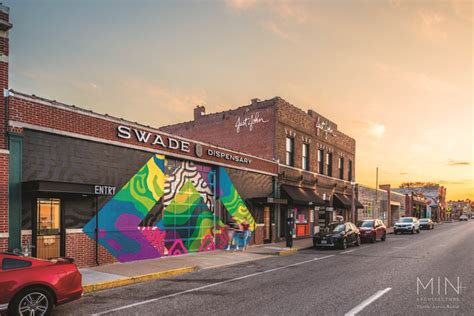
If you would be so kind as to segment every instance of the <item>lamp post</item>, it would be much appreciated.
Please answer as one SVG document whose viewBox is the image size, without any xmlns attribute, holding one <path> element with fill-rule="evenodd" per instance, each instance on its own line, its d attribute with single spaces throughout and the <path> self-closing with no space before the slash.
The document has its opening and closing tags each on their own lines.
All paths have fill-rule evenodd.
<svg viewBox="0 0 474 316">
<path fill-rule="evenodd" d="M 355 187 L 356 183 L 355 181 L 351 181 L 350 183 L 352 187 L 352 196 L 351 213 L 351 221 L 355 224 L 356 222 L 355 213 L 356 215 L 355 198 Z"/>
<path fill-rule="evenodd" d="M 378 210 L 378 167 L 376 167 L 376 183 L 375 202 L 373 215 L 373 219 L 376 219 L 376 214 Z"/>
</svg>

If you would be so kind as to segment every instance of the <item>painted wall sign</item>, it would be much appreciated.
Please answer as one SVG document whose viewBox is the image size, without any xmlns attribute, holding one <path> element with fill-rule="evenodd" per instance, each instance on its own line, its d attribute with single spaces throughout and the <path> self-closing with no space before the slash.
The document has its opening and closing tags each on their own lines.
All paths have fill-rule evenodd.
<svg viewBox="0 0 474 316">
<path fill-rule="evenodd" d="M 252 160 L 248 158 L 237 155 L 227 153 L 216 150 L 211 149 L 207 149 L 206 153 L 209 157 L 210 156 L 223 159 L 232 161 L 244 164 L 250 164 Z"/>
<path fill-rule="evenodd" d="M 154 145 L 162 148 L 181 151 L 184 152 L 190 152 L 190 144 L 189 142 L 158 134 L 121 125 L 117 129 L 117 137 L 124 139 L 131 139 L 133 138 L 140 142 Z"/>
<path fill-rule="evenodd" d="M 327 139 L 328 135 L 335 136 L 334 132 L 328 121 L 326 121 L 318 117 L 317 124 L 316 122 L 317 133 L 318 137 L 322 131 L 324 134 L 325 139 Z"/>
<path fill-rule="evenodd" d="M 261 113 L 257 112 L 252 114 L 248 117 L 244 117 L 243 119 L 239 116 L 235 124 L 236 132 L 239 133 L 242 127 L 247 128 L 251 131 L 253 130 L 253 126 L 257 124 L 263 123 L 267 123 L 268 121 L 260 117 L 260 114 Z"/>
<path fill-rule="evenodd" d="M 115 195 L 116 191 L 116 187 L 115 186 L 99 185 L 94 185 L 94 194 L 97 195 Z"/>
</svg>

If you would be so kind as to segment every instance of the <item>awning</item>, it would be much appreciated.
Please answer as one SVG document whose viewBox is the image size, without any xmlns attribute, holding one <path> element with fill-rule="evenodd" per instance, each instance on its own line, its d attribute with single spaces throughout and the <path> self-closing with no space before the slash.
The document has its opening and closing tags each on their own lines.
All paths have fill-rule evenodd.
<svg viewBox="0 0 474 316">
<path fill-rule="evenodd" d="M 355 200 L 355 208 L 358 209 L 363 209 L 364 207 L 364 206 L 361 202 L 356 199 Z"/>
<path fill-rule="evenodd" d="M 336 194 L 336 192 L 333 196 L 333 207 L 338 208 L 342 208 L 349 209 L 352 207 L 352 203 L 350 198 L 345 195 L 341 194 Z"/>
<path fill-rule="evenodd" d="M 95 195 L 115 195 L 115 187 L 106 185 L 100 185 L 88 184 L 76 183 L 64 182 L 41 180 L 33 180 L 29 181 L 22 182 L 22 188 L 23 192 L 41 192 L 45 193 L 66 194 L 72 194 Z M 100 192 L 96 191 L 96 187 L 104 187 L 113 188 L 113 191 L 108 191 L 108 193 Z"/>
<path fill-rule="evenodd" d="M 287 194 L 294 204 L 310 205 L 323 206 L 325 205 L 324 200 L 318 196 L 314 190 L 303 188 L 286 185 L 282 185 L 281 187 L 283 191 Z"/>
</svg>

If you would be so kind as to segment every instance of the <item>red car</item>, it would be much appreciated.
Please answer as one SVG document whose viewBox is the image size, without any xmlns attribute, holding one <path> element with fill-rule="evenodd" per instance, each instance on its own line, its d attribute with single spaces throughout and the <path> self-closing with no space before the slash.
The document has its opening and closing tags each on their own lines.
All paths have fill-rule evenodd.
<svg viewBox="0 0 474 316">
<path fill-rule="evenodd" d="M 367 220 L 359 221 L 356 226 L 357 226 L 360 232 L 361 240 L 364 241 L 369 241 L 373 243 L 378 239 L 382 241 L 386 241 L 386 227 L 382 221 L 378 219 L 371 220 Z"/>
<path fill-rule="evenodd" d="M 8 315 L 49 315 L 54 305 L 59 305 L 74 300 L 79 299 L 82 295 L 82 277 L 72 259 L 41 260 L 35 258 L 3 253 L 0 256 L 0 313 L 8 311 Z"/>
</svg>

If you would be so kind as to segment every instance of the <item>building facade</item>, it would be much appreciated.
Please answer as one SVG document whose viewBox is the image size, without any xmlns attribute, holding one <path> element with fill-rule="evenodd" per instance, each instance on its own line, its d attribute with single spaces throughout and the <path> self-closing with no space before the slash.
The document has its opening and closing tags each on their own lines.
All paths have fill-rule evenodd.
<svg viewBox="0 0 474 316">
<path fill-rule="evenodd" d="M 438 184 L 427 184 L 429 185 L 417 186 L 413 186 L 391 189 L 395 192 L 405 194 L 407 198 L 406 197 L 407 210 L 410 215 L 407 216 L 414 216 L 420 218 L 430 218 L 436 222 L 444 221 L 446 218 L 446 211 L 447 207 L 446 194 L 447 189 L 445 187 Z"/>
<path fill-rule="evenodd" d="M 194 120 L 164 127 L 161 130 L 185 137 L 191 137 L 214 144 L 249 153 L 263 158 L 277 160 L 278 170 L 275 197 L 287 200 L 288 204 L 280 204 L 266 205 L 271 209 L 270 222 L 277 227 L 277 235 L 281 238 L 285 233 L 284 221 L 291 216 L 295 218 L 295 237 L 309 236 L 325 222 L 334 220 L 337 215 L 341 216 L 346 220 L 353 220 L 356 208 L 363 206 L 355 199 L 355 140 L 338 130 L 337 124 L 312 110 L 306 112 L 292 105 L 278 96 L 269 100 L 261 101 L 254 98 L 250 104 L 235 109 L 206 115 L 204 106 L 197 106 L 194 111 Z"/>
</svg>

